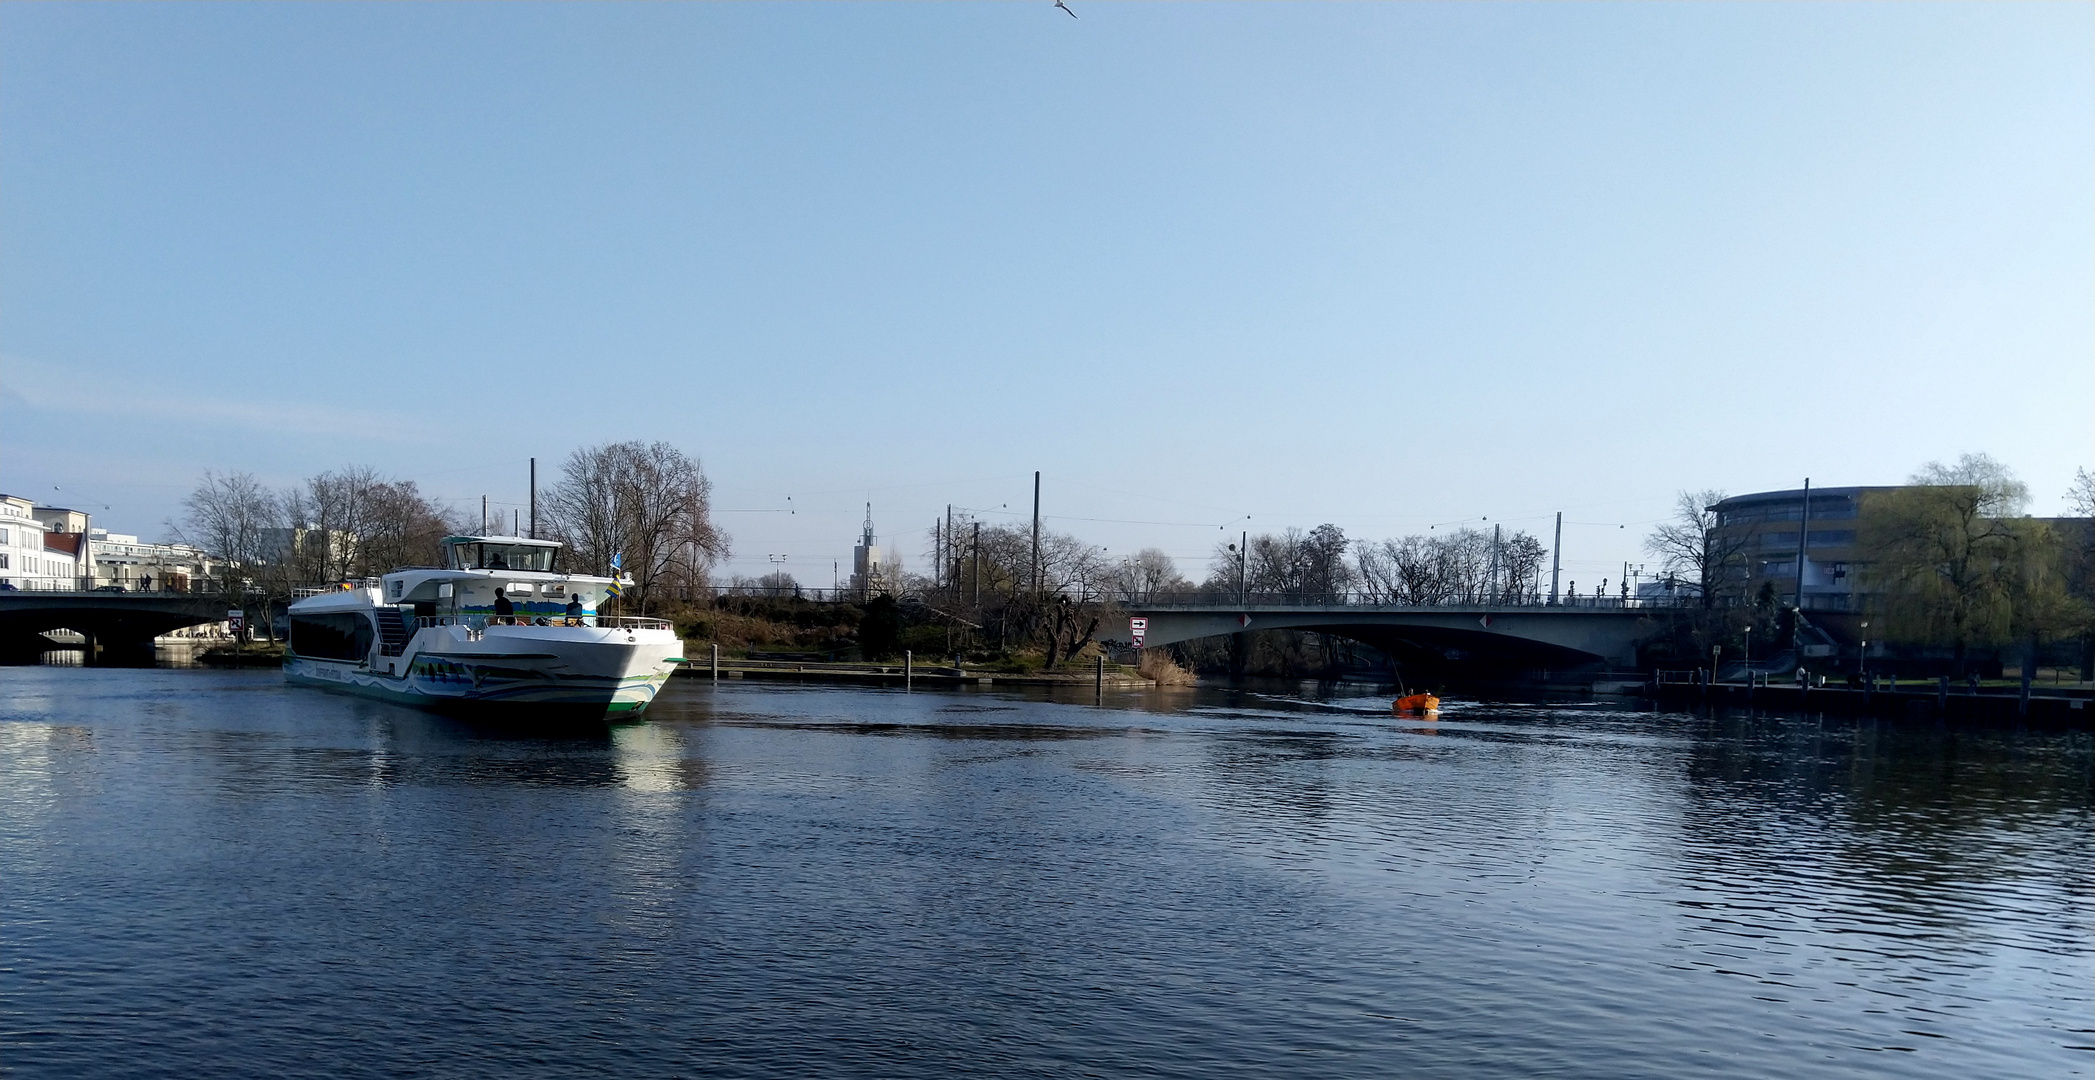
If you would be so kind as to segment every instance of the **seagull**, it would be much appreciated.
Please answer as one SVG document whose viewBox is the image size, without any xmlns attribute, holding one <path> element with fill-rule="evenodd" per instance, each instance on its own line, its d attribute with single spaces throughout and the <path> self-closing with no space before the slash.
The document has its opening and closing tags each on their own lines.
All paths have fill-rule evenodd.
<svg viewBox="0 0 2095 1080">
<path fill-rule="evenodd" d="M 1063 0 L 1055 0 L 1054 6 L 1063 10 L 1073 18 L 1077 17 L 1072 9 L 1069 8 Z"/>
</svg>

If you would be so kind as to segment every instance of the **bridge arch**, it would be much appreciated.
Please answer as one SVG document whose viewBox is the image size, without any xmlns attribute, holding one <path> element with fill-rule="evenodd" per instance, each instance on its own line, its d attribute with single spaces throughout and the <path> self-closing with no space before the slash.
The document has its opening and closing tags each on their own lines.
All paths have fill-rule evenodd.
<svg viewBox="0 0 2095 1080">
<path fill-rule="evenodd" d="M 50 630 L 69 629 L 111 645 L 143 645 L 164 634 L 190 626 L 218 623 L 227 619 L 228 604 L 222 597 L 174 593 L 125 593 L 0 591 L 0 638 L 26 642 Z"/>
</svg>

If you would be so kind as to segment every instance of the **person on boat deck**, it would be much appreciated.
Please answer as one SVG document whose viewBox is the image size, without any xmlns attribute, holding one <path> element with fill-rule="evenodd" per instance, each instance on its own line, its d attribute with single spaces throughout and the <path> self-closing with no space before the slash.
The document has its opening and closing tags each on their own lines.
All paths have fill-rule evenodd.
<svg viewBox="0 0 2095 1080">
<path fill-rule="evenodd" d="M 499 549 L 489 554 L 485 566 L 489 569 L 508 569 L 505 558 Z"/>
<path fill-rule="evenodd" d="M 568 626 L 582 626 L 582 604 L 578 593 L 569 597 L 565 613 Z"/>
<path fill-rule="evenodd" d="M 505 624 L 513 621 L 514 611 L 514 604 L 506 595 L 504 588 L 498 587 L 495 592 L 494 613 L 497 620 Z"/>
</svg>

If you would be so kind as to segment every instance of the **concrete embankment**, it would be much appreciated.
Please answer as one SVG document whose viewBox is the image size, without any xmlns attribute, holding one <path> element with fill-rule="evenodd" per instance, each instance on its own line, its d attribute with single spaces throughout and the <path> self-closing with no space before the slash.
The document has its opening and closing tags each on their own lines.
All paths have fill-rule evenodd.
<svg viewBox="0 0 2095 1080">
<path fill-rule="evenodd" d="M 1885 718 L 1931 718 L 2085 729 L 2095 728 L 2095 709 L 2088 694 L 2033 694 L 2025 700 L 2019 693 L 1971 692 L 1961 687 L 1901 687 L 1897 689 L 1800 688 L 1793 685 L 1754 686 L 1726 683 L 1704 686 L 1687 683 L 1662 683 L 1652 689 L 1655 697 L 1668 704 L 1707 704 L 1764 709 L 1772 711 L 1875 716 Z"/>
</svg>

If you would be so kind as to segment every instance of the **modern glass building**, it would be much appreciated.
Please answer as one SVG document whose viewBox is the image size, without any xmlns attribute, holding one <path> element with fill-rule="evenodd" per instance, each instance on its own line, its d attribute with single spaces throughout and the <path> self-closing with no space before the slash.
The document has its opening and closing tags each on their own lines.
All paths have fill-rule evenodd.
<svg viewBox="0 0 2095 1080">
<path fill-rule="evenodd" d="M 1897 490 L 1889 486 L 1866 487 L 1852 486 L 1762 492 L 1730 497 L 1708 508 L 1718 516 L 1711 543 L 1723 555 L 1726 568 L 1720 593 L 1735 603 L 1749 603 L 1769 584 L 1782 605 L 1796 605 L 1807 611 L 1861 611 L 1864 583 L 1856 536 L 1871 493 Z M 1800 532 L 1802 543 L 1801 604 L 1799 594 Z"/>
</svg>

